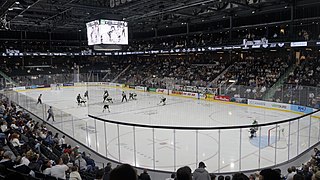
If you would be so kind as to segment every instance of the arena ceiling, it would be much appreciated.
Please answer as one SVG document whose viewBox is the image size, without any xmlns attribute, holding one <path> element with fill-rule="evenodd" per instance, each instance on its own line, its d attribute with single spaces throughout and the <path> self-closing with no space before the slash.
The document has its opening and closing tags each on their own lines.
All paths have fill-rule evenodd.
<svg viewBox="0 0 320 180">
<path fill-rule="evenodd" d="M 200 24 L 204 22 L 214 22 L 230 16 L 248 16 L 254 13 L 265 13 L 280 12 L 294 3 L 296 6 L 313 5 L 320 5 L 319 0 L 0 0 L 0 12 L 1 22 L 10 24 L 10 29 L 15 30 L 42 31 L 56 31 L 65 32 L 85 30 L 85 23 L 97 19 L 111 19 L 124 20 L 129 22 L 129 27 L 131 31 L 145 31 L 150 28 L 178 27 L 187 24 Z"/>
</svg>

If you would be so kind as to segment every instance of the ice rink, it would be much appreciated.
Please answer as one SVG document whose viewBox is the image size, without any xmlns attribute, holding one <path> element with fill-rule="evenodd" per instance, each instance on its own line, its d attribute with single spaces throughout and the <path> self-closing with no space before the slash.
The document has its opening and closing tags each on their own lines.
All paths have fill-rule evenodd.
<svg viewBox="0 0 320 180">
<path fill-rule="evenodd" d="M 127 102 L 121 102 L 121 94 L 124 89 L 96 86 L 87 87 L 67 87 L 60 90 L 42 89 L 30 90 L 19 92 L 37 101 L 39 94 L 43 94 L 42 102 L 47 105 L 37 105 L 33 103 L 27 107 L 40 116 L 46 118 L 46 110 L 49 106 L 53 106 L 55 114 L 55 122 L 47 121 L 72 136 L 108 158 L 138 166 L 160 170 L 173 171 L 182 166 L 188 165 L 194 169 L 199 161 L 205 161 L 209 172 L 225 172 L 254 169 L 269 166 L 283 162 L 296 156 L 312 144 L 319 140 L 319 124 L 318 119 L 309 116 L 294 122 L 282 124 L 276 127 L 275 125 L 261 127 L 257 133 L 257 137 L 250 139 L 248 129 L 232 129 L 192 130 L 136 127 L 112 124 L 90 118 L 88 114 L 108 120 L 137 124 L 180 127 L 227 127 L 242 125 L 249 125 L 256 119 L 260 124 L 293 118 L 302 115 L 297 113 L 253 107 L 247 105 L 222 102 L 214 102 L 181 97 L 173 96 L 166 96 L 167 104 L 163 106 L 159 104 L 161 94 L 143 92 L 125 89 L 125 93 L 137 92 L 137 100 L 131 100 Z M 108 90 L 114 102 L 109 104 L 111 112 L 102 112 L 103 108 L 102 97 L 104 90 Z M 89 100 L 87 106 L 78 106 L 76 102 L 77 93 L 83 95 L 88 88 L 89 94 Z M 273 134 L 268 136 L 268 130 L 274 128 Z"/>
</svg>

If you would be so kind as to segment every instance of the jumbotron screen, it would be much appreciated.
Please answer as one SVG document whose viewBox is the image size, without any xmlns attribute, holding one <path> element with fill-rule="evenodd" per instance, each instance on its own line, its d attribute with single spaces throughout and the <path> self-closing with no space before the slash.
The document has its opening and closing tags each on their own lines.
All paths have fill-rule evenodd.
<svg viewBox="0 0 320 180">
<path fill-rule="evenodd" d="M 87 29 L 88 45 L 107 44 L 128 45 L 128 23 L 123 21 L 107 20 L 96 20 L 85 24 L 87 25 Z"/>
</svg>

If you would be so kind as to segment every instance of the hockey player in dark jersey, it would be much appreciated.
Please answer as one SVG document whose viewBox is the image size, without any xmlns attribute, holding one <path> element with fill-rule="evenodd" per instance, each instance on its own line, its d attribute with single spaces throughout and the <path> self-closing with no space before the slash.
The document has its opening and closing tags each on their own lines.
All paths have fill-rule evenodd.
<svg viewBox="0 0 320 180">
<path fill-rule="evenodd" d="M 160 104 L 165 105 L 166 105 L 166 98 L 162 96 L 160 97 L 160 101 L 159 105 L 162 105 Z"/>
<path fill-rule="evenodd" d="M 109 96 L 109 94 L 107 90 L 104 91 L 103 99 L 103 103 L 106 101 Z"/>
<path fill-rule="evenodd" d="M 87 105 L 85 104 L 86 102 L 86 101 L 82 99 L 81 95 L 79 93 L 76 99 L 79 107 L 81 104 Z"/>
<path fill-rule="evenodd" d="M 129 101 L 131 99 L 132 100 L 136 100 L 137 94 L 133 92 L 134 93 L 129 93 Z"/>
<path fill-rule="evenodd" d="M 109 112 L 110 112 L 110 108 L 108 104 L 105 104 L 103 107 L 103 111 L 101 112 L 105 112 L 106 108 L 108 111 Z"/>
</svg>

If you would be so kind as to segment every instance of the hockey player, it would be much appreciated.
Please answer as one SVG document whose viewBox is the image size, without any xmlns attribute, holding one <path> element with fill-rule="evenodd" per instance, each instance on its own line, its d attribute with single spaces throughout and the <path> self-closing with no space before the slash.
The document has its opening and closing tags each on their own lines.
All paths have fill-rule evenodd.
<svg viewBox="0 0 320 180">
<path fill-rule="evenodd" d="M 59 83 L 56 83 L 56 90 L 60 90 L 61 88 Z"/>
<path fill-rule="evenodd" d="M 85 97 L 88 101 L 89 100 L 88 91 L 89 90 L 85 91 L 84 95 L 84 99 Z"/>
<path fill-rule="evenodd" d="M 159 105 L 162 104 L 162 105 L 166 105 L 166 98 L 162 96 L 160 97 L 160 101 Z"/>
<path fill-rule="evenodd" d="M 109 96 L 108 90 L 105 90 L 104 93 L 104 97 L 105 95 Z"/>
<path fill-rule="evenodd" d="M 82 99 L 81 95 L 79 93 L 76 99 L 79 107 L 81 104 L 87 105 L 85 104 L 86 102 L 86 101 Z"/>
<path fill-rule="evenodd" d="M 137 94 L 135 93 L 129 93 L 129 100 L 132 99 L 132 100 L 136 100 Z"/>
<path fill-rule="evenodd" d="M 127 100 L 128 102 L 126 95 L 126 94 L 123 90 L 122 95 L 122 101 L 121 101 L 122 103 L 125 99 L 127 103 Z"/>
<path fill-rule="evenodd" d="M 103 103 L 106 101 L 109 96 L 109 94 L 107 90 L 104 91 L 103 99 Z"/>
<path fill-rule="evenodd" d="M 251 127 L 249 131 L 250 133 L 250 138 L 256 137 L 256 132 L 258 131 L 258 127 L 255 125 L 259 125 L 258 124 L 257 120 L 254 120 L 252 123 L 253 127 Z"/>
<path fill-rule="evenodd" d="M 107 108 L 109 113 L 110 111 L 110 109 L 108 104 L 105 104 L 103 107 L 103 111 L 101 112 L 105 112 L 105 111 Z"/>
<path fill-rule="evenodd" d="M 105 100 L 108 102 L 109 102 L 113 103 L 113 99 L 110 97 L 109 97 Z"/>
<path fill-rule="evenodd" d="M 42 104 L 42 100 L 41 97 L 42 99 L 42 94 L 40 94 L 38 98 L 37 104 L 40 104 L 38 103 Z"/>
</svg>

